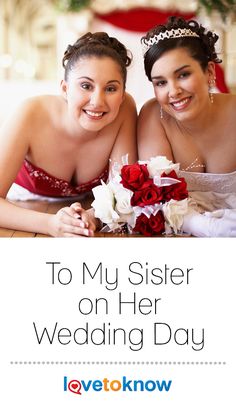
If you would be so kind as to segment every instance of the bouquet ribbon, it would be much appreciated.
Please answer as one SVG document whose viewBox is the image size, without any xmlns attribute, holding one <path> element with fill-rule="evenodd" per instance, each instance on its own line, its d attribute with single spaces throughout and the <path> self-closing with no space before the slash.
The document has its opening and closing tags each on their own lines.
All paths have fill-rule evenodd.
<svg viewBox="0 0 236 414">
<path fill-rule="evenodd" d="M 151 215 L 155 215 L 154 216 L 158 213 L 158 211 L 162 209 L 162 206 L 159 204 L 155 204 L 153 205 L 149 205 L 144 207 L 136 206 L 133 207 L 134 211 L 136 217 L 141 216 L 139 215 L 143 214 L 149 219 Z"/>
<path fill-rule="evenodd" d="M 174 178 L 168 177 L 154 176 L 153 179 L 154 184 L 157 186 L 162 187 L 167 186 L 181 182 L 180 180 Z"/>
</svg>

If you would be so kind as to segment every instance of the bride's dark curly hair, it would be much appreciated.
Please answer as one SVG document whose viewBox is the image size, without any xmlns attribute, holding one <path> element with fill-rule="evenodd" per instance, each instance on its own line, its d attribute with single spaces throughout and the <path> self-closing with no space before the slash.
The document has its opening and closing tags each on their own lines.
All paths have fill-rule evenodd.
<svg viewBox="0 0 236 414">
<path fill-rule="evenodd" d="M 130 64 L 132 59 L 131 53 L 127 50 L 125 46 L 115 38 L 110 36 L 105 32 L 98 32 L 92 33 L 88 32 L 77 40 L 73 45 L 68 45 L 63 58 L 62 63 L 65 70 L 64 77 L 67 81 L 69 72 L 70 72 L 81 57 L 109 57 L 119 64 L 123 78 L 125 86 L 127 74 L 127 68 Z"/>
<path fill-rule="evenodd" d="M 200 24 L 194 20 L 187 21 L 181 17 L 172 16 L 168 20 L 166 24 L 158 25 L 146 33 L 146 36 L 142 37 L 141 41 L 145 46 L 145 41 L 147 41 L 154 36 L 172 29 L 189 29 L 200 37 L 191 37 L 167 38 L 159 40 L 157 44 L 153 44 L 147 51 L 144 56 L 144 62 L 145 72 L 149 80 L 151 81 L 151 71 L 154 64 L 162 55 L 164 53 L 170 50 L 178 48 L 183 48 L 187 49 L 191 57 L 198 61 L 205 72 L 209 61 L 212 61 L 219 64 L 222 60 L 218 58 L 215 48 L 215 44 L 218 39 L 218 35 L 206 29 Z"/>
</svg>

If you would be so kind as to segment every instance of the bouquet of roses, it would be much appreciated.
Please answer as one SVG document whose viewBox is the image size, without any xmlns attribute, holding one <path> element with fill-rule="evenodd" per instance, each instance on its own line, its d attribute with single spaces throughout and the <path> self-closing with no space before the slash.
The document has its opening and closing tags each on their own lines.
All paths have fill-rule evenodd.
<svg viewBox="0 0 236 414">
<path fill-rule="evenodd" d="M 95 211 L 95 217 L 99 218 L 105 226 L 101 231 L 110 231 L 117 232 L 122 226 L 126 225 L 129 231 L 133 233 L 140 233 L 146 236 L 174 233 L 176 234 L 180 231 L 184 217 L 188 213 L 189 203 L 187 185 L 184 179 L 178 176 L 179 170 L 179 164 L 175 164 L 168 160 L 163 156 L 156 156 L 145 162 L 141 161 L 131 165 L 116 166 L 109 181 L 98 186 L 93 189 L 94 199 L 92 205 Z"/>
</svg>

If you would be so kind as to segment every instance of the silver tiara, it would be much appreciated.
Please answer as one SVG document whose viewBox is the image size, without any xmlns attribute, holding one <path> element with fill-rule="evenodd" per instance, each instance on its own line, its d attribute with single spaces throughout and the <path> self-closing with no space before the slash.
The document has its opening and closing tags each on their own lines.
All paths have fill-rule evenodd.
<svg viewBox="0 0 236 414">
<path fill-rule="evenodd" d="M 157 35 L 155 35 L 148 39 L 143 39 L 141 40 L 142 46 L 143 56 L 154 44 L 158 44 L 159 41 L 165 39 L 175 38 L 188 37 L 198 37 L 199 39 L 199 35 L 188 28 L 180 28 L 176 29 L 167 30 L 164 32 L 162 32 Z"/>
</svg>

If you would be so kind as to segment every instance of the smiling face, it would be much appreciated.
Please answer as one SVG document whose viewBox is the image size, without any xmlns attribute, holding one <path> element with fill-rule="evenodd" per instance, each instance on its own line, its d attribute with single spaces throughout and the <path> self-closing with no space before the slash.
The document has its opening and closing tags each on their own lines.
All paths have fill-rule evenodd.
<svg viewBox="0 0 236 414">
<path fill-rule="evenodd" d="M 210 105 L 209 94 L 208 89 L 209 85 L 209 81 L 214 79 L 214 62 L 209 62 L 206 71 L 203 70 L 198 61 L 192 58 L 186 49 L 182 48 L 178 48 L 169 51 L 163 54 L 154 64 L 152 68 L 151 75 L 153 85 L 155 94 L 157 100 L 164 110 L 176 119 L 180 121 L 186 121 L 194 119 L 203 111 L 206 109 L 206 105 Z"/>
<path fill-rule="evenodd" d="M 69 116 L 73 118 L 84 129 L 95 132 L 100 130 L 115 120 L 119 112 L 120 107 L 124 97 L 124 81 L 118 63 L 111 58 L 107 57 L 84 57 L 79 59 L 73 69 L 71 70 L 67 81 L 62 81 L 62 91 L 67 100 Z"/>
</svg>

